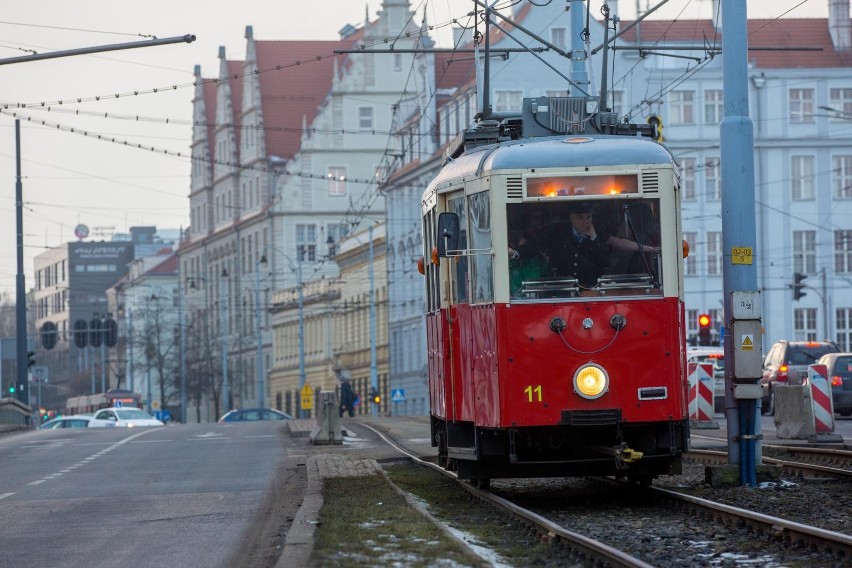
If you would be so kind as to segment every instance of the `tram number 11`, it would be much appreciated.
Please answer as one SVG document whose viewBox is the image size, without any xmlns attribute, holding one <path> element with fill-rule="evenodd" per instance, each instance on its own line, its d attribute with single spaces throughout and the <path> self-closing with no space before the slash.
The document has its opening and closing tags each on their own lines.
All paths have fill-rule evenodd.
<svg viewBox="0 0 852 568">
<path fill-rule="evenodd" d="M 530 403 L 534 402 L 534 396 L 536 402 L 542 402 L 542 389 L 541 384 L 535 387 L 531 386 L 527 386 L 524 392 L 527 396 Z"/>
</svg>

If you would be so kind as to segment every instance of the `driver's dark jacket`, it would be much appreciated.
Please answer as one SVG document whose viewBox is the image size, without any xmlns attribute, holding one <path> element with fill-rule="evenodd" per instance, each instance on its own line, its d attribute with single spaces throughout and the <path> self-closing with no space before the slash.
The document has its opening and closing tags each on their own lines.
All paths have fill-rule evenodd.
<svg viewBox="0 0 852 568">
<path fill-rule="evenodd" d="M 565 230 L 568 236 L 552 244 L 550 251 L 551 257 L 551 269 L 554 277 L 576 277 L 581 288 L 591 288 L 596 285 L 599 277 L 607 272 L 610 256 L 610 247 L 605 244 L 610 235 L 599 230 L 594 240 L 588 238 L 576 239 L 570 226 Z"/>
</svg>

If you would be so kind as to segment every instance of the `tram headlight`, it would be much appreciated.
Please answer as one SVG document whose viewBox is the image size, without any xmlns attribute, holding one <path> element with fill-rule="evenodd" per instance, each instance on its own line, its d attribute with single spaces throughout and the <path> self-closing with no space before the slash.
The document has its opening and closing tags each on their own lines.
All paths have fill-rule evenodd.
<svg viewBox="0 0 852 568">
<path fill-rule="evenodd" d="M 593 363 L 588 363 L 577 370 L 574 375 L 573 382 L 575 391 L 581 396 L 587 399 L 596 399 L 603 395 L 608 389 L 609 378 L 604 368 Z"/>
</svg>

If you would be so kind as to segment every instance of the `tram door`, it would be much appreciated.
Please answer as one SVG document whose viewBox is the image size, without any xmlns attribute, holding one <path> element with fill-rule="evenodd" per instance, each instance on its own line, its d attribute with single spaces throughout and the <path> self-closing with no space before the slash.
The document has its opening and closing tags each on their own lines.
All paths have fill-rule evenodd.
<svg viewBox="0 0 852 568">
<path fill-rule="evenodd" d="M 455 254 L 447 258 L 450 264 L 449 275 L 448 308 L 447 312 L 449 348 L 448 358 L 449 384 L 449 391 L 446 395 L 448 410 L 448 417 L 452 420 L 463 419 L 464 384 L 465 380 L 461 354 L 462 322 L 466 315 L 470 299 L 469 265 L 467 256 L 463 254 Z M 467 207 L 465 195 L 461 192 L 447 199 L 447 211 L 456 214 L 459 220 L 458 251 L 466 251 L 468 247 L 468 232 Z"/>
</svg>

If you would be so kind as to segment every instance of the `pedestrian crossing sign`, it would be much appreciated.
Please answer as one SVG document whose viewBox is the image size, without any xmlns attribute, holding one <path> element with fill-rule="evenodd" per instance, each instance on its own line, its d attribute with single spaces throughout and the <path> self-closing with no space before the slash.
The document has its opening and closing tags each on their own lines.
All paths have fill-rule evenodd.
<svg viewBox="0 0 852 568">
<path fill-rule="evenodd" d="M 391 394 L 391 401 L 396 403 L 405 401 L 405 389 L 392 389 Z"/>
</svg>

